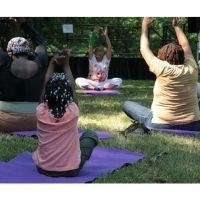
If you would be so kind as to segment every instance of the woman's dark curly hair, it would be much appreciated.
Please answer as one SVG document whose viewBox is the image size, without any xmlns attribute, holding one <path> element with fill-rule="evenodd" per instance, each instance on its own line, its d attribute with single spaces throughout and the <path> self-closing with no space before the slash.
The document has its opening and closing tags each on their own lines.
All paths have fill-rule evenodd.
<svg viewBox="0 0 200 200">
<path fill-rule="evenodd" d="M 74 101 L 73 96 L 73 92 L 70 84 L 69 81 L 64 73 L 54 73 L 52 77 L 47 83 L 45 88 L 44 101 L 44 102 L 48 107 L 51 111 L 52 115 L 56 118 L 60 118 L 64 115 L 66 107 L 67 107 L 69 103 Z"/>
<path fill-rule="evenodd" d="M 184 52 L 181 46 L 177 43 L 170 43 L 165 45 L 160 49 L 159 49 L 157 57 L 161 60 L 166 61 L 171 64 L 174 65 L 179 65 L 184 64 Z"/>
</svg>

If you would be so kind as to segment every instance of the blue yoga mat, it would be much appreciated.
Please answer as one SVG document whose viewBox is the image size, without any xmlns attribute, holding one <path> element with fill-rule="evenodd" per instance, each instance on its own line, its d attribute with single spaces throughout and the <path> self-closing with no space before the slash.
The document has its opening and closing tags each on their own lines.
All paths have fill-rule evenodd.
<svg viewBox="0 0 200 200">
<path fill-rule="evenodd" d="M 100 147 L 96 147 L 92 154 L 90 159 L 85 164 L 79 175 L 75 177 L 66 177 L 54 178 L 43 175 L 38 173 L 32 159 L 32 153 L 28 152 L 24 152 L 19 155 L 7 163 L 3 162 L 0 162 L 0 183 L 85 183 L 94 181 L 97 178 L 103 176 L 116 170 L 124 166 L 133 164 L 143 159 L 144 159 L 144 155 L 141 153 L 124 150 L 113 148 L 108 148 L 108 149 Z"/>
</svg>

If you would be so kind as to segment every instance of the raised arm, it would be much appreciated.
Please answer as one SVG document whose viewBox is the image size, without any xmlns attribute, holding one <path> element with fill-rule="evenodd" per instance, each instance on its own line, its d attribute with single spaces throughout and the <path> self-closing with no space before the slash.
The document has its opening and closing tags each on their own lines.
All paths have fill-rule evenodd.
<svg viewBox="0 0 200 200">
<path fill-rule="evenodd" d="M 93 31 L 90 33 L 89 42 L 88 55 L 89 59 L 92 59 L 94 47 L 97 39 L 98 29 L 96 26 Z"/>
<path fill-rule="evenodd" d="M 75 82 L 73 75 L 71 71 L 71 69 L 69 63 L 69 50 L 66 48 L 64 48 L 63 51 L 63 55 L 65 55 L 65 60 L 64 64 L 63 68 L 64 66 L 64 71 L 68 78 L 71 84 L 72 89 L 73 93 L 74 100 L 77 105 L 78 105 L 78 101 L 76 93 L 75 86 L 76 85 Z"/>
<path fill-rule="evenodd" d="M 36 46 L 43 45 L 44 45 L 44 40 L 42 36 L 31 26 L 27 23 L 26 19 L 21 17 L 22 18 L 15 18 L 17 23 L 18 23 L 26 34 L 28 34 L 32 41 L 34 42 Z"/>
<path fill-rule="evenodd" d="M 192 52 L 187 38 L 181 27 L 179 25 L 177 21 L 177 18 L 173 18 L 172 25 L 174 28 L 177 38 L 179 43 L 183 49 L 185 57 L 192 56 Z"/>
<path fill-rule="evenodd" d="M 64 72 L 69 80 L 70 81 L 73 92 L 74 100 L 77 105 L 78 105 L 77 94 L 76 96 L 75 87 L 75 81 L 72 74 L 69 63 L 69 53 L 68 49 L 64 48 L 63 50 L 56 55 L 50 60 L 48 68 L 46 72 L 44 84 L 43 91 L 41 96 L 41 100 L 39 101 L 43 101 L 44 92 L 45 86 L 48 81 L 52 76 L 54 72 Z"/>
<path fill-rule="evenodd" d="M 108 31 L 107 27 L 106 27 L 103 33 L 103 34 L 105 37 L 107 46 L 107 50 L 106 54 L 108 59 L 111 59 L 112 50 L 112 46 L 110 40 L 108 36 Z"/>
<path fill-rule="evenodd" d="M 93 53 L 93 46 L 89 46 L 88 51 L 88 58 L 91 59 L 92 59 Z"/>
<path fill-rule="evenodd" d="M 143 17 L 142 26 L 141 34 L 140 45 L 140 50 L 143 57 L 147 64 L 149 63 L 154 56 L 154 55 L 150 48 L 149 40 L 148 36 L 149 32 L 149 26 L 151 25 L 152 21 L 152 19 L 147 17 L 145 17 L 144 19 Z"/>
<path fill-rule="evenodd" d="M 48 61 L 48 58 L 46 53 L 45 44 L 44 38 L 31 26 L 27 23 L 26 19 L 21 17 L 22 18 L 15 18 L 15 20 L 20 26 L 27 35 L 29 35 L 30 38 L 36 46 L 35 50 L 36 60 L 38 60 L 41 64 L 42 66 L 46 66 Z"/>
<path fill-rule="evenodd" d="M 5 52 L 2 48 L 1 46 L 0 49 L 0 67 L 6 65 L 8 63 L 9 59 L 7 52 Z M 0 21 L 0 26 L 1 28 L 1 23 L 2 23 L 4 22 Z M 0 44 L 2 45 L 1 41 Z"/>
<path fill-rule="evenodd" d="M 3 51 L 1 47 L 0 48 L 0 67 L 6 64 L 9 60 L 9 58 L 7 54 Z"/>
</svg>

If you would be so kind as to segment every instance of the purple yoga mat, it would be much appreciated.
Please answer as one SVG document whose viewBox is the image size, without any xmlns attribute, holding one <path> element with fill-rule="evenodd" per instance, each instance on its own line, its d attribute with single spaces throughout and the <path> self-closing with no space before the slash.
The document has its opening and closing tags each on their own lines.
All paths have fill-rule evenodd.
<svg viewBox="0 0 200 200">
<path fill-rule="evenodd" d="M 107 149 L 100 147 L 96 147 L 92 154 L 91 158 L 85 164 L 78 176 L 74 177 L 66 177 L 56 178 L 48 177 L 37 172 L 35 165 L 32 160 L 32 153 L 28 152 L 24 152 L 8 162 L 9 163 L 1 162 L 0 165 L 0 183 L 84 183 L 91 182 L 97 178 L 112 172 L 124 166 L 129 164 L 133 164 L 143 159 L 144 159 L 144 155 L 141 153 L 124 150 L 113 148 Z"/>
<path fill-rule="evenodd" d="M 83 93 L 87 94 L 98 95 L 106 94 L 107 95 L 117 95 L 122 93 L 118 90 L 105 90 L 101 91 L 91 90 L 83 90 Z"/>
<path fill-rule="evenodd" d="M 37 131 L 19 131 L 15 132 L 12 132 L 8 134 L 21 136 L 32 137 L 37 137 Z M 95 131 L 99 139 L 108 139 L 113 137 L 113 135 L 111 133 L 103 131 Z M 78 128 L 78 131 L 81 137 L 82 133 L 83 135 L 84 130 L 80 128 Z"/>
</svg>

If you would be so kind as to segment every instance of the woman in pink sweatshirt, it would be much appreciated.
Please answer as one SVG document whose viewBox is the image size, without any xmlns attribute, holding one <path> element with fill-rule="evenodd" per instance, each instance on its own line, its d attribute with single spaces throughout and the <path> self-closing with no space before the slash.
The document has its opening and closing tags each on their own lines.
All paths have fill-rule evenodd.
<svg viewBox="0 0 200 200">
<path fill-rule="evenodd" d="M 82 168 L 84 164 L 90 157 L 94 148 L 98 144 L 98 139 L 95 133 L 91 131 L 86 132 L 79 138 L 77 123 L 79 115 L 79 110 L 75 96 L 74 86 L 73 88 L 74 81 L 71 72 L 68 60 L 68 54 L 65 48 L 61 53 L 53 57 L 50 62 L 46 75 L 46 82 L 42 101 L 38 106 L 36 111 L 37 121 L 38 138 L 39 140 L 37 149 L 33 154 L 33 159 L 36 165 L 38 172 L 53 177 L 72 176 L 76 176 Z"/>
</svg>

